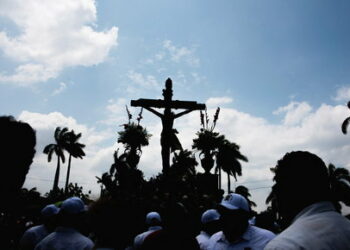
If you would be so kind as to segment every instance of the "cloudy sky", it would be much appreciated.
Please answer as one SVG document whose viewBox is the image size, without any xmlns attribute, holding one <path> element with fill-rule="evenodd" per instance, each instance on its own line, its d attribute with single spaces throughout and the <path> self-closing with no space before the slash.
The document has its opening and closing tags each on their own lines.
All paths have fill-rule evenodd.
<svg viewBox="0 0 350 250">
<path fill-rule="evenodd" d="M 116 145 L 117 132 L 127 120 L 125 106 L 131 99 L 146 98 L 161 98 L 161 91 L 168 76 L 172 78 L 174 87 L 174 99 L 196 101 L 207 104 L 211 116 L 219 105 L 222 109 L 216 130 L 241 146 L 241 152 L 249 157 L 249 163 L 243 164 L 243 174 L 235 185 L 244 184 L 249 188 L 260 209 L 264 209 L 264 201 L 271 185 L 271 174 L 269 170 L 285 152 L 295 150 L 308 150 L 318 154 L 328 163 L 332 162 L 337 166 L 350 168 L 350 138 L 341 133 L 340 124 L 350 113 L 345 105 L 350 99 L 350 48 L 349 17 L 350 5 L 348 1 L 299 0 L 291 1 L 258 1 L 148 0 L 117 1 L 107 0 L 46 0 L 1 0 L 0 8 L 0 113 L 13 116 L 29 123 L 36 129 L 38 138 L 37 153 L 26 182 L 25 187 L 38 187 L 41 192 L 47 192 L 51 187 L 56 165 L 55 158 L 50 164 L 42 152 L 44 146 L 53 142 L 53 133 L 56 126 L 67 127 L 83 134 L 81 141 L 87 145 L 85 159 L 73 160 L 71 180 L 80 184 L 97 195 L 99 190 L 95 177 L 108 170 L 112 160 L 112 152 L 122 145 Z M 145 111 L 143 123 L 153 135 L 149 147 L 145 148 L 139 167 L 149 177 L 158 173 L 161 169 L 159 138 L 161 127 L 160 120 Z M 175 124 L 181 141 L 185 148 L 190 148 L 196 131 L 201 127 L 198 112 L 180 118 Z M 60 185 L 64 186 L 66 164 L 62 168 Z M 140 110 L 130 108 L 134 115 Z"/>
</svg>

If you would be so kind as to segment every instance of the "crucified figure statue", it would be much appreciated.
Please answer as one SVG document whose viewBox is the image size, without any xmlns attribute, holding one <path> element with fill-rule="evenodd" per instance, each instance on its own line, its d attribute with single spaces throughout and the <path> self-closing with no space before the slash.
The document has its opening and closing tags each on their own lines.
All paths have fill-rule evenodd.
<svg viewBox="0 0 350 250">
<path fill-rule="evenodd" d="M 149 111 L 157 116 L 161 119 L 163 128 L 161 134 L 161 151 L 163 167 L 163 172 L 166 174 L 170 167 L 170 153 L 175 150 L 178 149 L 182 150 L 182 147 L 176 135 L 177 133 L 176 129 L 173 128 L 174 120 L 195 110 L 201 110 L 205 109 L 205 104 L 198 104 L 197 102 L 187 101 L 172 101 L 172 82 L 169 77 L 166 82 L 166 87 L 163 91 L 164 100 L 145 99 L 133 100 L 131 102 L 131 106 L 139 106 Z M 185 109 L 185 110 L 176 114 L 171 109 Z M 164 108 L 164 113 L 162 114 L 153 108 Z"/>
<path fill-rule="evenodd" d="M 178 133 L 176 129 L 173 128 L 174 121 L 175 119 L 180 117 L 193 111 L 194 110 L 186 110 L 182 112 L 175 114 L 168 108 L 167 107 L 164 111 L 164 115 L 155 110 L 149 107 L 145 107 L 145 109 L 151 112 L 157 116 L 161 118 L 163 128 L 161 134 L 161 138 L 160 140 L 162 149 L 161 150 L 162 159 L 163 163 L 163 167 L 165 171 L 169 169 L 170 165 L 169 161 L 170 157 L 170 153 L 177 149 L 182 150 L 182 147 L 176 135 Z"/>
</svg>

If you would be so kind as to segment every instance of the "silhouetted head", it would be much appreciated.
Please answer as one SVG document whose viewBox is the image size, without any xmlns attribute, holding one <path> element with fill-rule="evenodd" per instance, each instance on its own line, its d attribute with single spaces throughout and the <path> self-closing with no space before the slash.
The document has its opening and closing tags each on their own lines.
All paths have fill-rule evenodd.
<svg viewBox="0 0 350 250">
<path fill-rule="evenodd" d="M 228 241 L 233 242 L 240 238 L 246 231 L 249 225 L 248 221 L 250 216 L 250 210 L 248 202 L 243 196 L 234 193 L 230 193 L 224 197 L 222 201 L 218 207 L 218 210 L 221 216 L 220 219 L 222 227 L 222 230 L 225 236 Z"/>
<path fill-rule="evenodd" d="M 204 231 L 210 235 L 211 235 L 221 230 L 220 215 L 216 209 L 209 209 L 203 213 L 201 219 L 202 227 L 203 231 Z"/>
<path fill-rule="evenodd" d="M 36 139 L 35 132 L 29 124 L 17 121 L 11 116 L 1 116 L 0 121 L 0 192 L 2 199 L 15 196 L 23 185 L 25 178 L 33 159 L 35 152 Z"/>
<path fill-rule="evenodd" d="M 188 216 L 188 212 L 187 210 L 182 203 L 178 202 L 168 202 L 164 207 L 162 215 L 164 228 L 170 231 L 176 231 L 181 233 L 183 231 L 187 230 Z"/>
<path fill-rule="evenodd" d="M 82 225 L 86 211 L 86 207 L 84 203 L 80 198 L 76 197 L 71 197 L 62 202 L 62 204 L 60 208 L 59 217 L 59 225 L 61 226 L 73 228 L 79 230 L 81 225 Z"/>
<path fill-rule="evenodd" d="M 255 219 L 255 223 L 254 225 L 260 228 L 261 228 L 277 233 L 277 229 L 278 229 L 275 223 L 275 218 L 274 214 L 270 211 L 266 210 L 268 211 L 264 211 L 256 215 Z"/>
<path fill-rule="evenodd" d="M 163 89 L 163 93 L 164 99 L 169 101 L 172 97 L 173 93 L 172 88 L 172 80 L 169 78 L 168 78 L 165 83 L 165 89 Z"/>
<path fill-rule="evenodd" d="M 302 151 L 286 153 L 283 158 L 278 161 L 274 171 L 275 173 L 274 181 L 276 182 L 273 188 L 274 195 L 275 193 L 279 213 L 285 220 L 289 221 L 305 207 L 317 202 L 329 200 L 329 195 L 330 191 L 328 171 L 324 162 L 317 156 L 311 153 Z"/>
<path fill-rule="evenodd" d="M 41 215 L 43 223 L 48 231 L 51 232 L 55 229 L 57 221 L 57 214 L 59 213 L 60 209 L 56 206 L 53 204 L 52 204 L 45 206 L 41 211 Z"/>
<path fill-rule="evenodd" d="M 161 224 L 161 218 L 158 212 L 149 212 L 146 216 L 146 224 L 149 226 L 160 226 Z"/>
<path fill-rule="evenodd" d="M 172 81 L 169 77 L 166 81 L 165 86 L 166 84 L 166 89 L 172 89 Z"/>
<path fill-rule="evenodd" d="M 125 207 L 124 205 L 119 203 L 111 198 L 101 198 L 97 201 L 92 204 L 88 211 L 89 215 L 90 226 L 92 231 L 95 235 L 96 239 L 96 248 L 99 247 L 104 248 L 125 249 L 127 242 L 129 239 L 130 230 L 132 232 L 132 225 L 130 221 L 130 217 L 136 215 L 131 212 L 129 207 Z"/>
</svg>

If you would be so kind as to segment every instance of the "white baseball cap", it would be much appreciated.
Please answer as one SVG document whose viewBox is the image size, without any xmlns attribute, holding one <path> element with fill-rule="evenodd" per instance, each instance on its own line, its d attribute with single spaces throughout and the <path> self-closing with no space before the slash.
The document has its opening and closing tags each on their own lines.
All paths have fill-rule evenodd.
<svg viewBox="0 0 350 250">
<path fill-rule="evenodd" d="M 202 224 L 205 224 L 210 222 L 215 221 L 220 219 L 220 215 L 217 211 L 216 209 L 210 209 L 206 211 L 202 214 L 201 220 Z"/>
<path fill-rule="evenodd" d="M 152 220 L 154 220 L 154 219 L 160 222 L 161 222 L 161 218 L 159 214 L 160 213 L 154 212 L 149 212 L 146 216 L 146 224 L 151 224 Z"/>
<path fill-rule="evenodd" d="M 236 210 L 241 209 L 246 211 L 249 212 L 250 210 L 248 202 L 243 196 L 235 193 L 231 193 L 227 195 L 226 195 L 221 202 L 220 205 L 230 210 Z"/>
<path fill-rule="evenodd" d="M 78 214 L 82 212 L 86 211 L 85 205 L 83 201 L 80 198 L 76 197 L 72 197 L 70 198 L 69 198 L 64 201 L 63 202 L 61 206 L 61 210 L 64 211 L 69 214 Z"/>
<path fill-rule="evenodd" d="M 52 204 L 45 206 L 41 211 L 41 215 L 45 217 L 48 217 L 58 214 L 58 213 L 60 209 L 56 206 L 53 204 Z"/>
</svg>

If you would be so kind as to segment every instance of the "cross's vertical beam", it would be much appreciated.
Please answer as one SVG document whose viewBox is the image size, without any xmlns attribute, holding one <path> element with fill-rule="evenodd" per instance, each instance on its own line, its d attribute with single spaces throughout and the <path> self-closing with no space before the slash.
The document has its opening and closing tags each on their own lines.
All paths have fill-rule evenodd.
<svg viewBox="0 0 350 250">
<path fill-rule="evenodd" d="M 173 94 L 172 85 L 172 81 L 169 77 L 166 81 L 165 86 L 167 88 L 163 89 L 163 95 L 165 103 L 166 103 L 165 106 L 167 106 L 167 103 L 169 108 L 170 108 L 170 106 L 172 99 Z"/>
<path fill-rule="evenodd" d="M 172 86 L 172 81 L 169 77 L 166 81 L 165 85 L 165 89 L 163 89 L 164 103 L 164 114 L 162 118 L 163 128 L 163 130 L 161 134 L 161 143 L 162 147 L 161 151 L 163 167 L 163 173 L 167 173 L 170 168 L 170 163 L 171 143 L 173 126 L 173 122 L 174 120 L 173 115 L 171 111 L 171 105 L 173 93 Z"/>
</svg>

